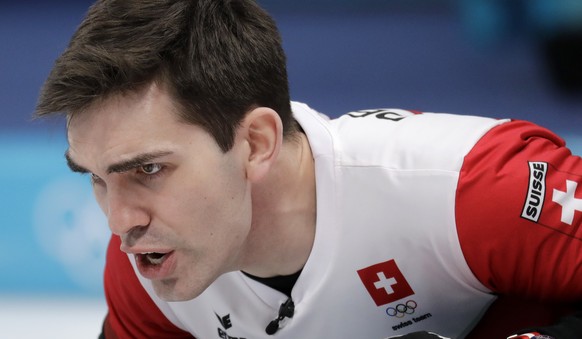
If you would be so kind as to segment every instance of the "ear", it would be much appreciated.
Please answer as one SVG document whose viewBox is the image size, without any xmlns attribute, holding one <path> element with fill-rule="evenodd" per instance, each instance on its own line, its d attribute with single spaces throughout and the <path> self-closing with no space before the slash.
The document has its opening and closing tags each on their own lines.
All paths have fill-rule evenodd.
<svg viewBox="0 0 582 339">
<path fill-rule="evenodd" d="M 252 182 L 258 182 L 268 173 L 276 161 L 282 146 L 283 138 L 283 131 L 282 122 L 279 116 L 274 110 L 264 107 L 258 107 L 248 113 L 242 123 L 242 127 L 244 131 L 244 135 L 250 148 L 247 160 L 247 178 Z"/>
</svg>

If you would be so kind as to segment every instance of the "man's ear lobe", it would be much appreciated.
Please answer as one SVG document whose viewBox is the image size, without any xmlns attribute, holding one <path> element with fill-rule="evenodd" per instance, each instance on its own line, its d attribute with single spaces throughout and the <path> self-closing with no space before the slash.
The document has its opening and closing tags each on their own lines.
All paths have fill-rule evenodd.
<svg viewBox="0 0 582 339">
<path fill-rule="evenodd" d="M 279 116 L 274 110 L 264 107 L 258 107 L 249 112 L 242 123 L 247 131 L 246 135 L 247 141 L 250 147 L 250 152 L 247 160 L 247 178 L 252 182 L 256 182 L 262 179 L 268 172 L 275 162 L 278 156 L 282 146 L 283 134 L 282 122 Z"/>
</svg>

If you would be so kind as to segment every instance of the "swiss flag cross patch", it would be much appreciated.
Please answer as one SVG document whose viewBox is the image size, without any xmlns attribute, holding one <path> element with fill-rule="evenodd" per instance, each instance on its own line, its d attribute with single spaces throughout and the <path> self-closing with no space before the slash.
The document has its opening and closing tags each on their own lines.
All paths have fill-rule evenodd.
<svg viewBox="0 0 582 339">
<path fill-rule="evenodd" d="M 414 294 L 414 292 L 408 283 L 398 267 L 394 259 L 385 262 L 379 263 L 357 271 L 358 275 L 377 306 L 385 305 L 410 296 Z"/>
<path fill-rule="evenodd" d="M 580 239 L 582 235 L 582 228 L 579 226 L 582 220 L 582 177 L 565 171 L 561 171 L 550 163 L 544 162 L 529 162 L 529 183 L 525 201 L 522 210 L 521 217 L 549 228 L 554 229 L 565 235 Z"/>
</svg>

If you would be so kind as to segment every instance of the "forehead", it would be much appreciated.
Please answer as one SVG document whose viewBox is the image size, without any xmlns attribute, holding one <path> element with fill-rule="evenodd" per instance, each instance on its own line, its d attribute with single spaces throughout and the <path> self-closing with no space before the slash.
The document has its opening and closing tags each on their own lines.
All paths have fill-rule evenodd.
<svg viewBox="0 0 582 339">
<path fill-rule="evenodd" d="M 170 96 L 162 89 L 153 84 L 146 88 L 135 92 L 110 96 L 94 104 L 87 109 L 71 117 L 68 122 L 67 136 L 69 143 L 69 149 L 68 153 L 71 159 L 83 166 L 106 166 L 105 162 L 113 162 L 121 160 L 125 157 L 130 157 L 134 154 L 149 151 L 153 148 L 173 148 L 184 143 L 188 143 L 199 127 L 181 122 Z"/>
<path fill-rule="evenodd" d="M 86 124 L 94 124 L 101 123 L 118 124 L 125 120 L 133 120 L 134 125 L 144 122 L 156 116 L 161 118 L 164 113 L 176 112 L 175 107 L 170 97 L 164 89 L 154 83 L 146 86 L 133 91 L 126 91 L 104 96 L 93 101 L 87 108 L 69 115 L 67 121 L 68 131 L 74 133 L 76 129 L 81 128 Z M 166 117 L 170 117 L 169 113 Z"/>
</svg>

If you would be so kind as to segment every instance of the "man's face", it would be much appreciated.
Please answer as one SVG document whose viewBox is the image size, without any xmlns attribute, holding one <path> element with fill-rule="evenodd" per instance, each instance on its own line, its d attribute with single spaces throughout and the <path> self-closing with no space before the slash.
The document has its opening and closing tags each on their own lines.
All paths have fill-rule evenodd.
<svg viewBox="0 0 582 339">
<path fill-rule="evenodd" d="M 107 217 L 111 231 L 122 238 L 122 250 L 134 255 L 141 275 L 151 280 L 158 296 L 166 300 L 187 300 L 197 296 L 222 273 L 237 269 L 244 257 L 244 246 L 251 228 L 251 203 L 250 184 L 246 177 L 245 163 L 249 145 L 237 138 L 235 145 L 229 152 L 223 153 L 209 134 L 199 127 L 179 122 L 169 96 L 155 85 L 146 90 L 129 95 L 112 97 L 69 120 L 68 134 L 69 148 L 67 155 L 71 169 L 91 174 L 96 199 Z"/>
</svg>

